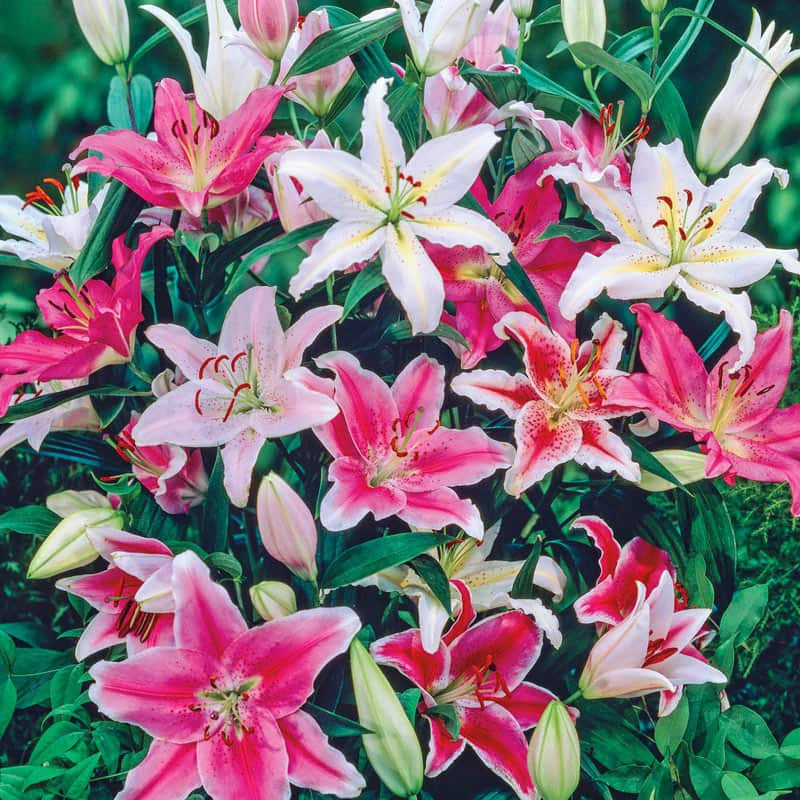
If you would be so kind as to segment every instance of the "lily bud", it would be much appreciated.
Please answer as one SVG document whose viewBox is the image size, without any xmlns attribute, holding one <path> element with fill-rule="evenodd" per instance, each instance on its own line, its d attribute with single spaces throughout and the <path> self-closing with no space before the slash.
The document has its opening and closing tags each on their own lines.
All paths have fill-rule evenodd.
<svg viewBox="0 0 800 800">
<path fill-rule="evenodd" d="M 487 16 L 491 3 L 487 0 L 433 0 L 428 11 L 423 25 L 415 0 L 397 0 L 401 13 L 403 25 L 416 68 L 422 75 L 432 76 L 453 63 L 464 48 L 478 32 Z"/>
<path fill-rule="evenodd" d="M 520 20 L 528 20 L 533 14 L 534 4 L 534 0 L 511 0 L 511 10 L 515 17 Z"/>
<path fill-rule="evenodd" d="M 89 45 L 101 61 L 112 66 L 123 63 L 128 57 L 130 44 L 129 21 L 125 0 L 73 0 L 73 6 L 80 27 Z"/>
<path fill-rule="evenodd" d="M 49 496 L 45 503 L 47 508 L 52 512 L 63 518 L 79 511 L 101 508 L 113 508 L 112 503 L 102 494 L 93 490 L 78 491 L 74 490 L 67 490 Z"/>
<path fill-rule="evenodd" d="M 292 587 L 285 583 L 277 581 L 263 581 L 250 588 L 249 593 L 254 608 L 261 618 L 267 621 L 287 616 L 297 611 L 297 602 L 295 593 Z"/>
<path fill-rule="evenodd" d="M 651 453 L 657 460 L 661 464 L 679 481 L 680 485 L 686 485 L 704 479 L 706 475 L 706 456 L 697 452 L 681 450 L 665 450 Z M 666 491 L 675 488 L 675 484 L 649 471 L 642 469 L 642 476 L 638 486 L 645 491 L 654 492 Z"/>
<path fill-rule="evenodd" d="M 606 34 L 606 9 L 604 0 L 561 0 L 561 13 L 563 26 L 567 41 L 571 44 L 582 42 L 588 42 L 602 48 Z"/>
<path fill-rule="evenodd" d="M 272 61 L 279 61 L 285 52 L 289 39 L 298 23 L 299 12 L 297 0 L 239 0 L 238 5 L 239 17 L 245 33 L 264 56 Z"/>
<path fill-rule="evenodd" d="M 87 535 L 87 529 L 98 527 L 108 527 L 121 530 L 124 522 L 124 515 L 110 507 L 92 508 L 73 512 L 64 518 L 47 537 L 36 552 L 29 566 L 27 577 L 31 579 L 43 579 L 90 564 L 98 556 L 98 552 Z"/>
<path fill-rule="evenodd" d="M 661 14 L 664 10 L 669 0 L 642 0 L 642 4 L 646 10 L 652 14 Z"/>
<path fill-rule="evenodd" d="M 265 548 L 271 556 L 285 565 L 300 578 L 315 582 L 317 575 L 316 555 L 317 541 L 317 528 L 310 510 L 296 492 L 276 473 L 272 472 L 262 480 L 257 497 L 257 517 L 261 538 Z"/>
<path fill-rule="evenodd" d="M 549 703 L 541 717 L 532 737 L 528 753 L 528 766 L 535 785 L 544 800 L 568 800 L 577 787 L 580 777 L 580 744 L 574 723 L 566 706 L 560 701 L 554 700 Z"/>
<path fill-rule="evenodd" d="M 423 781 L 423 762 L 421 748 L 413 727 L 392 687 L 370 654 L 357 638 L 350 644 L 350 662 L 354 691 L 360 724 L 371 731 L 362 735 L 364 748 L 370 763 L 380 779 L 391 793 L 404 798 L 414 796 L 420 791 Z"/>
<path fill-rule="evenodd" d="M 800 57 L 800 50 L 792 50 L 793 36 L 788 30 L 772 45 L 772 39 L 775 32 L 775 23 L 771 22 L 763 32 L 760 16 L 754 9 L 752 25 L 747 43 L 764 57 L 768 63 L 763 62 L 749 51 L 743 48 L 732 64 L 727 82 L 707 113 L 699 135 L 696 161 L 699 169 L 709 175 L 716 175 L 730 162 L 746 141 L 778 76 L 790 65 Z"/>
</svg>

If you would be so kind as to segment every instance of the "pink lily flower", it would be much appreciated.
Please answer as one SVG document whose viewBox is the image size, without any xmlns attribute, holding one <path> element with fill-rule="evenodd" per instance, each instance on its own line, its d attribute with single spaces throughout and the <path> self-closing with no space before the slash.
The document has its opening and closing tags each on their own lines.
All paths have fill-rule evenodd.
<svg viewBox="0 0 800 800">
<path fill-rule="evenodd" d="M 574 338 L 575 324 L 561 317 L 559 305 L 561 294 L 577 264 L 586 252 L 600 254 L 610 245 L 603 242 L 576 243 L 562 237 L 541 242 L 536 241 L 549 225 L 558 222 L 563 205 L 551 178 L 540 180 L 547 163 L 540 157 L 508 180 L 497 200 L 492 203 L 482 182 L 476 180 L 471 192 L 496 225 L 509 236 L 513 244 L 513 254 L 527 274 L 542 299 L 554 329 L 567 339 Z M 536 312 L 483 248 L 445 247 L 428 245 L 427 250 L 444 279 L 446 299 L 455 304 L 456 316 L 444 315 L 443 319 L 457 329 L 469 343 L 469 349 L 460 352 L 462 368 L 470 369 L 504 342 L 493 331 L 495 324 L 512 311 Z"/>
<path fill-rule="evenodd" d="M 643 583 L 637 583 L 637 599 L 631 614 L 600 637 L 591 650 L 579 682 L 579 687 L 587 699 L 622 698 L 640 697 L 656 691 L 660 692 L 659 716 L 666 716 L 674 710 L 680 700 L 684 685 L 727 682 L 727 677 L 719 670 L 711 666 L 693 643 L 701 634 L 711 609 L 675 609 L 675 588 L 671 574 L 666 570 L 649 596 Z"/>
<path fill-rule="evenodd" d="M 581 344 L 576 340 L 569 344 L 530 313 L 514 312 L 504 317 L 495 327 L 496 336 L 513 339 L 523 346 L 526 372 L 513 375 L 500 370 L 476 370 L 456 376 L 451 383 L 453 390 L 486 407 L 502 411 L 515 421 L 516 460 L 505 476 L 505 490 L 516 497 L 542 479 L 556 466 L 571 460 L 588 467 L 616 473 L 629 481 L 639 481 L 640 471 L 627 445 L 613 432 L 607 420 L 628 413 L 625 408 L 608 402 L 608 388 L 611 382 L 627 374 L 617 369 L 626 335 L 621 325 L 604 313 L 592 329 L 592 339 Z"/>
<path fill-rule="evenodd" d="M 459 582 L 455 582 L 462 596 L 462 611 L 433 654 L 425 651 L 419 630 L 414 629 L 391 635 L 374 642 L 370 649 L 376 662 L 395 668 L 422 690 L 421 712 L 430 724 L 431 736 L 424 774 L 434 777 L 445 771 L 469 744 L 484 764 L 512 787 L 519 797 L 531 800 L 537 795 L 527 765 L 527 744 L 524 731 L 534 726 L 555 696 L 545 689 L 524 680 L 539 657 L 543 635 L 533 620 L 517 610 L 492 616 L 472 626 L 475 616 L 466 587 Z M 452 737 L 441 716 L 426 710 L 445 704 L 454 710 L 460 724 L 458 736 Z"/>
<path fill-rule="evenodd" d="M 531 119 L 531 125 L 541 131 L 552 148 L 550 152 L 541 157 L 548 167 L 559 165 L 577 164 L 585 179 L 592 183 L 605 183 L 616 188 L 628 190 L 630 186 L 631 168 L 623 149 L 625 144 L 617 134 L 617 127 L 622 119 L 613 120 L 613 105 L 602 108 L 600 121 L 585 111 L 581 111 L 572 127 L 565 122 L 538 115 Z M 637 136 L 646 130 L 642 128 L 637 131 Z"/>
<path fill-rule="evenodd" d="M 267 439 L 285 436 L 329 421 L 338 414 L 338 407 L 324 391 L 305 388 L 311 373 L 300 365 L 305 351 L 320 333 L 339 319 L 342 309 L 338 306 L 324 306 L 308 311 L 284 333 L 277 314 L 274 287 L 253 287 L 237 297 L 226 315 L 217 345 L 195 337 L 179 325 L 161 324 L 149 327 L 145 336 L 176 364 L 187 380 L 158 399 L 144 411 L 132 433 L 138 446 L 170 444 L 188 447 L 223 446 L 224 484 L 232 502 L 239 507 L 245 507 L 249 496 L 252 471 L 261 448 Z"/>
<path fill-rule="evenodd" d="M 473 485 L 509 464 L 514 452 L 512 446 L 492 440 L 478 426 L 462 430 L 441 427 L 440 414 L 444 399 L 444 367 L 424 354 L 417 357 L 402 370 L 390 389 L 378 375 L 362 368 L 355 357 L 345 352 L 334 352 L 316 359 L 317 365 L 336 373 L 331 393 L 342 413 L 335 420 L 313 430 L 334 460 L 327 474 L 334 485 L 322 500 L 319 519 L 329 531 L 345 530 L 356 525 L 369 511 L 377 521 L 395 515 L 416 529 L 438 530 L 452 523 L 480 541 L 485 530 L 479 512 L 471 501 L 460 498 L 451 486 Z M 320 390 L 325 388 L 316 377 Z"/>
<path fill-rule="evenodd" d="M 26 440 L 32 449 L 38 452 L 47 435 L 53 430 L 79 430 L 100 432 L 102 425 L 89 397 L 81 397 L 67 402 L 50 410 L 35 414 L 10 424 L 0 435 L 0 458 L 11 449 Z M 45 395 L 87 384 L 86 379 L 71 381 L 52 381 L 35 387 L 33 392 L 20 392 L 16 394 L 12 405 Z"/>
<path fill-rule="evenodd" d="M 788 482 L 792 492 L 792 513 L 800 516 L 800 448 L 797 444 L 800 433 L 800 404 L 778 409 L 792 366 L 792 319 L 790 313 L 782 309 L 778 326 L 756 335 L 754 353 L 740 369 L 730 373 L 731 366 L 741 361 L 742 351 L 738 343 L 721 357 L 709 373 L 691 342 L 677 325 L 645 304 L 634 304 L 632 308 L 642 329 L 642 339 L 639 352 L 647 373 L 637 373 L 624 383 L 614 385 L 611 390 L 613 402 L 629 408 L 649 411 L 659 419 L 681 431 L 690 431 L 706 455 L 706 477 L 721 477 L 732 484 L 737 476 L 764 482 Z"/>
<path fill-rule="evenodd" d="M 312 693 L 316 676 L 330 660 L 344 651 L 361 624 L 354 612 L 346 608 L 306 610 L 250 629 L 224 589 L 210 580 L 209 571 L 191 550 L 174 558 L 175 646 L 154 648 L 121 662 L 100 661 L 89 671 L 95 682 L 88 692 L 100 711 L 113 719 L 141 727 L 154 739 L 144 760 L 129 773 L 120 796 L 126 800 L 182 800 L 201 785 L 214 800 L 239 800 L 262 797 L 272 800 L 290 800 L 290 784 L 341 797 L 356 797 L 365 785 L 362 777 L 330 743 L 314 719 L 300 708 Z"/>
<path fill-rule="evenodd" d="M 186 514 L 189 509 L 203 502 L 208 488 L 208 478 L 200 450 L 189 450 L 173 445 L 141 446 L 136 443 L 133 430 L 139 419 L 139 414 L 133 413 L 129 422 L 115 438 L 115 449 L 124 460 L 130 463 L 134 475 L 139 481 L 154 497 L 157 503 L 167 514 Z"/>
<path fill-rule="evenodd" d="M 159 82 L 156 93 L 154 117 L 155 141 L 130 130 L 117 130 L 88 136 L 81 141 L 71 158 L 86 150 L 99 151 L 103 157 L 90 156 L 77 163 L 72 174 L 96 173 L 117 179 L 154 206 L 176 209 L 182 208 L 197 218 L 204 209 L 215 207 L 235 197 L 247 188 L 267 156 L 279 146 L 283 137 L 262 137 L 283 94 L 283 90 L 273 87 L 254 90 L 241 107 L 220 121 L 187 95 L 175 80 L 167 78 Z"/>
<path fill-rule="evenodd" d="M 136 328 L 142 320 L 140 275 L 143 262 L 153 245 L 174 232 L 168 226 L 159 226 L 140 236 L 136 250 L 126 248 L 123 235 L 113 242 L 112 261 L 116 274 L 110 286 L 100 279 L 87 281 L 79 291 L 67 275 L 61 273 L 50 288 L 41 290 L 35 299 L 44 320 L 56 334 L 55 338 L 34 330 L 23 331 L 11 344 L 0 346 L 0 414 L 4 414 L 14 393 L 24 384 L 84 378 L 106 365 L 129 362 L 133 352 Z"/>
<path fill-rule="evenodd" d="M 173 624 L 174 600 L 171 592 L 173 555 L 171 550 L 160 541 L 111 528 L 92 528 L 86 534 L 97 551 L 108 563 L 108 567 L 102 572 L 61 579 L 56 582 L 56 587 L 86 600 L 98 613 L 89 623 L 76 644 L 75 658 L 80 661 L 99 651 L 125 641 L 129 656 L 153 647 L 174 645 Z"/>
<path fill-rule="evenodd" d="M 594 587 L 576 600 L 573 607 L 580 622 L 617 625 L 634 610 L 638 597 L 638 589 L 640 585 L 645 587 L 645 595 L 649 596 L 658 586 L 662 576 L 666 573 L 675 580 L 675 568 L 668 553 L 639 537 L 635 537 L 621 547 L 611 528 L 597 516 L 585 516 L 577 519 L 571 527 L 582 528 L 593 541 L 600 552 L 600 574 Z M 676 596 L 676 611 L 688 607 L 688 597 L 682 586 L 675 581 L 675 589 L 680 593 L 680 602 Z"/>
</svg>

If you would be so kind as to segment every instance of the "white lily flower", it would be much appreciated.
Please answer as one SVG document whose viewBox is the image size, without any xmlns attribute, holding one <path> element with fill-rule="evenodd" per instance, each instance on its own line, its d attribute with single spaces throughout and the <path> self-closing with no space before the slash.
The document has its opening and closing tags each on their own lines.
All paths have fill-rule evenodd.
<svg viewBox="0 0 800 800">
<path fill-rule="evenodd" d="M 0 196 L 0 227 L 7 233 L 20 238 L 0 240 L 0 252 L 12 253 L 22 260 L 32 261 L 54 271 L 67 269 L 78 256 L 100 211 L 109 188 L 105 185 L 90 204 L 88 200 L 88 183 L 82 182 L 76 186 L 69 184 L 65 187 L 51 179 L 47 182 L 60 188 L 64 200 L 60 206 L 50 199 L 45 201 L 46 194 L 43 189 L 37 188 L 40 202 L 31 203 L 12 195 Z"/>
<path fill-rule="evenodd" d="M 336 271 L 380 255 L 385 279 L 407 312 L 414 333 L 430 332 L 439 324 L 444 302 L 443 280 L 420 242 L 420 238 L 445 246 L 481 246 L 500 263 L 506 263 L 513 243 L 494 223 L 482 215 L 454 204 L 468 191 L 497 138 L 490 125 L 480 125 L 426 142 L 407 163 L 400 136 L 392 122 L 384 99 L 389 81 L 381 78 L 370 87 L 364 103 L 361 158 L 336 150 L 307 149 L 288 151 L 282 158 L 278 169 L 280 174 L 296 178 L 321 209 L 337 220 L 302 263 L 290 284 L 290 292 L 297 298 Z"/>
<path fill-rule="evenodd" d="M 52 430 L 83 430 L 97 432 L 102 429 L 101 421 L 96 413 L 89 397 L 81 397 L 67 402 L 59 406 L 24 418 L 10 424 L 0 435 L 0 459 L 11 449 L 25 440 L 34 451 L 38 452 L 44 440 Z M 51 381 L 37 387 L 36 392 L 16 394 L 11 406 L 41 396 L 88 384 L 88 379 Z"/>
<path fill-rule="evenodd" d="M 487 560 L 500 529 L 499 523 L 487 530 L 481 543 L 470 538 L 447 547 L 434 549 L 429 554 L 436 559 L 449 579 L 463 582 L 469 589 L 474 609 L 479 612 L 497 608 L 514 608 L 532 616 L 545 633 L 555 648 L 560 646 L 562 639 L 557 616 L 538 599 L 512 599 L 509 593 L 525 561 Z M 425 582 L 409 566 L 398 566 L 377 573 L 361 581 L 356 585 L 375 586 L 382 591 L 401 593 L 417 603 L 422 644 L 426 652 L 435 652 L 448 619 L 447 612 Z M 534 584 L 553 594 L 555 601 L 561 601 L 566 581 L 566 575 L 558 564 L 549 556 L 541 556 L 535 569 Z M 451 598 L 456 612 L 460 604 L 460 594 L 451 583 Z"/>
<path fill-rule="evenodd" d="M 705 118 L 699 135 L 696 160 L 698 168 L 710 175 L 715 175 L 725 167 L 745 143 L 761 111 L 773 84 L 782 72 L 800 57 L 800 50 L 792 50 L 793 36 L 788 30 L 773 45 L 772 40 L 775 31 L 775 23 L 771 21 L 762 35 L 762 23 L 758 13 L 754 8 L 752 24 L 747 43 L 766 59 L 767 64 L 743 47 L 732 64 L 727 82 L 711 106 Z"/>
<path fill-rule="evenodd" d="M 223 0 L 206 0 L 209 35 L 205 69 L 198 53 L 194 48 L 191 35 L 171 14 L 154 5 L 141 5 L 141 9 L 156 17 L 169 29 L 182 49 L 188 65 L 198 105 L 219 119 L 226 117 L 241 106 L 253 90 L 265 85 L 264 72 L 254 64 L 243 49 L 238 47 L 227 47 L 226 43 L 239 33 Z"/>
<path fill-rule="evenodd" d="M 433 0 L 428 11 L 423 25 L 418 8 L 413 0 L 397 0 L 400 9 L 403 25 L 415 65 L 421 74 L 428 76 L 434 75 L 454 62 L 462 50 L 479 31 L 490 9 L 491 0 Z"/>
<path fill-rule="evenodd" d="M 783 186 L 789 175 L 762 158 L 754 166 L 736 165 L 727 176 L 707 188 L 699 181 L 685 156 L 681 141 L 652 147 L 642 140 L 637 148 L 629 192 L 587 180 L 577 165 L 556 166 L 548 174 L 573 185 L 581 198 L 601 224 L 620 241 L 600 256 L 584 254 L 561 296 L 560 309 L 565 318 L 572 319 L 605 289 L 611 297 L 625 300 L 662 297 L 672 285 L 683 292 L 690 301 L 715 314 L 723 313 L 732 330 L 739 335 L 740 358 L 731 371 L 746 363 L 753 353 L 756 331 L 750 300 L 746 292 L 734 293 L 731 289 L 746 287 L 766 276 L 777 261 L 791 272 L 800 273 L 799 251 L 768 248 L 742 230 L 764 186 L 775 176 Z"/>
</svg>

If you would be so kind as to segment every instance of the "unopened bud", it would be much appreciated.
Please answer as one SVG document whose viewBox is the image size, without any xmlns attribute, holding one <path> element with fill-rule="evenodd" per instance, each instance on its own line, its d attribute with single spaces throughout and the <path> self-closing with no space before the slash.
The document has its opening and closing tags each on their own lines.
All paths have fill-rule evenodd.
<svg viewBox="0 0 800 800">
<path fill-rule="evenodd" d="M 561 14 L 564 31 L 568 43 L 588 42 L 602 48 L 604 44 L 606 33 L 606 15 L 605 0 L 561 0 Z"/>
<path fill-rule="evenodd" d="M 642 4 L 646 10 L 652 14 L 661 14 L 667 6 L 668 0 L 642 0 Z"/>
<path fill-rule="evenodd" d="M 273 472 L 262 480 L 257 497 L 257 518 L 262 541 L 269 554 L 282 563 L 304 580 L 315 581 L 317 576 L 316 554 L 317 542 L 317 528 L 312 514 L 302 499 L 280 476 Z"/>
<path fill-rule="evenodd" d="M 512 12 L 517 19 L 522 20 L 530 19 L 533 14 L 534 4 L 534 0 L 511 0 L 511 8 Z"/>
<path fill-rule="evenodd" d="M 549 703 L 541 717 L 532 737 L 528 753 L 528 766 L 535 785 L 544 800 L 568 800 L 577 787 L 580 777 L 580 744 L 574 723 L 566 706 L 560 700 L 554 700 Z"/>
<path fill-rule="evenodd" d="M 357 638 L 350 645 L 350 661 L 354 692 L 360 724 L 371 732 L 362 734 L 363 745 L 369 761 L 378 776 L 392 794 L 405 798 L 418 795 L 423 781 L 423 762 L 421 748 L 413 727 L 391 685 L 369 653 Z"/>
<path fill-rule="evenodd" d="M 285 52 L 290 37 L 298 24 L 298 7 L 297 0 L 239 0 L 238 5 L 239 17 L 244 31 L 256 47 L 271 61 L 279 61 Z"/>
<path fill-rule="evenodd" d="M 297 611 L 297 602 L 295 593 L 291 586 L 285 583 L 277 581 L 263 581 L 250 588 L 249 593 L 254 608 L 261 618 L 267 621 L 287 616 Z"/>
<path fill-rule="evenodd" d="M 28 570 L 27 577 L 33 579 L 48 578 L 61 573 L 84 566 L 94 561 L 98 553 L 87 534 L 88 528 L 103 527 L 122 529 L 124 520 L 123 513 L 109 508 L 94 508 L 75 512 L 65 517 L 46 538 L 33 557 Z"/>
<path fill-rule="evenodd" d="M 664 450 L 652 452 L 652 456 L 667 470 L 673 475 L 680 485 L 686 485 L 704 479 L 706 475 L 706 456 L 698 452 L 682 450 Z M 638 485 L 641 489 L 651 492 L 659 492 L 674 489 L 676 484 L 643 468 L 641 478 Z"/>
<path fill-rule="evenodd" d="M 129 20 L 125 0 L 73 0 L 74 10 L 80 27 L 88 43 L 99 59 L 109 65 L 116 65 L 125 62 L 128 56 L 130 47 Z"/>
</svg>

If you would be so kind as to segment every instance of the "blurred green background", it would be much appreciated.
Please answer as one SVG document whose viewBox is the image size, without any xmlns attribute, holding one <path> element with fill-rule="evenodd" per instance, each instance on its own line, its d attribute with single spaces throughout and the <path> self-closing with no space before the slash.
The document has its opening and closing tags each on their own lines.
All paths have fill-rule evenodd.
<svg viewBox="0 0 800 800">
<path fill-rule="evenodd" d="M 83 40 L 73 15 L 71 0 L 4 0 L 0 28 L 0 193 L 23 194 L 48 175 L 57 175 L 67 156 L 82 137 L 105 122 L 105 97 L 114 71 L 99 62 Z M 798 591 L 800 541 L 795 520 L 789 515 L 786 488 L 746 484 L 726 492 L 741 543 L 741 577 L 746 581 L 771 580 L 771 611 L 753 643 L 750 675 L 735 691 L 765 714 L 779 735 L 800 723 L 795 665 L 800 647 Z M 764 156 L 790 171 L 794 182 L 783 192 L 771 185 L 752 224 L 753 231 L 775 246 L 796 247 L 800 235 L 800 66 L 794 68 L 775 86 L 758 129 L 746 145 L 745 161 Z M 675 77 L 696 128 L 724 80 L 738 47 L 717 32 L 706 29 Z M 40 502 L 47 493 L 86 479 L 73 469 L 65 476 L 64 463 L 30 456 L 21 450 L 0 462 L 0 511 L 23 502 Z M 64 602 L 54 601 L 51 588 L 28 585 L 21 577 L 29 556 L 28 541 L 12 540 L 0 534 L 0 620 L 20 615 L 19 597 L 25 596 L 27 613 L 41 619 L 61 616 Z M 0 343 L 14 336 L 14 324 L 31 308 L 36 287 L 46 276 L 24 270 L 0 267 Z M 538 27 L 525 52 L 525 59 L 580 91 L 580 76 L 565 53 L 547 58 L 562 36 L 559 26 Z M 188 84 L 188 74 L 178 47 L 170 37 L 149 54 L 139 68 L 155 80 L 170 74 Z M 751 4 L 742 0 L 718 0 L 711 16 L 745 38 L 750 26 Z M 639 0 L 608 0 L 609 17 L 615 30 L 622 33 L 647 23 L 647 18 Z M 761 0 L 756 4 L 764 19 L 777 19 L 779 31 L 800 26 L 799 0 Z M 765 280 L 753 291 L 767 322 L 772 303 L 786 303 L 796 292 L 783 275 Z M 133 49 L 160 26 L 131 0 L 132 42 Z M 389 0 L 341 1 L 358 14 L 389 4 Z M 198 4 L 200 0 L 160 0 L 159 4 L 177 15 Z M 683 28 L 687 20 L 675 20 L 666 36 L 667 49 Z M 202 23 L 191 30 L 202 54 L 206 47 Z M 793 402 L 800 401 L 796 369 L 790 394 Z M 400 33 L 388 43 L 393 54 L 399 53 Z M 553 4 L 555 0 L 537 0 L 537 12 Z M 302 2 L 302 11 L 314 5 Z"/>
</svg>

